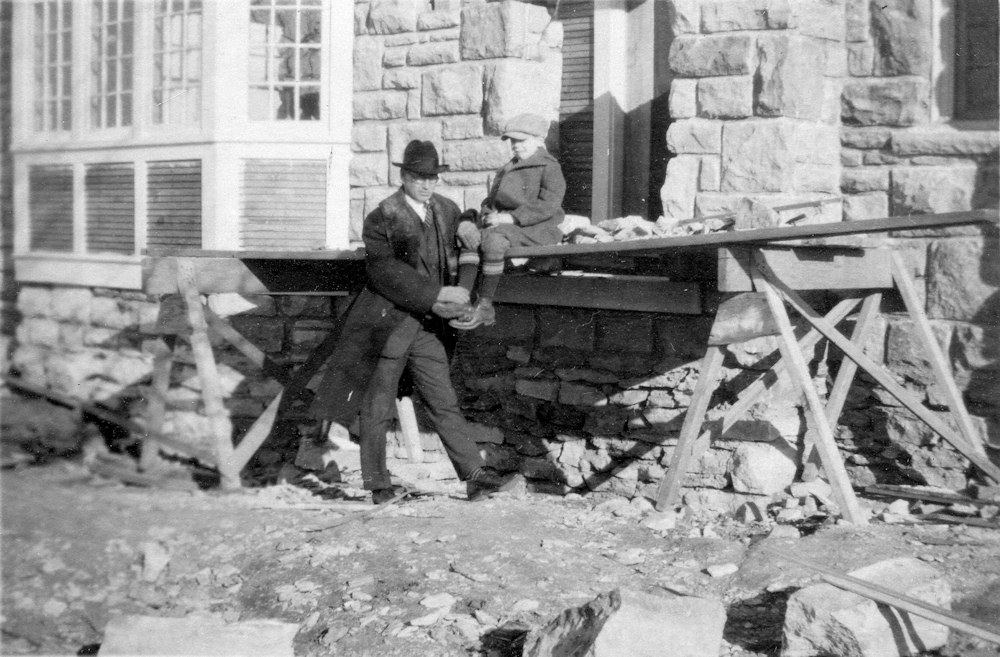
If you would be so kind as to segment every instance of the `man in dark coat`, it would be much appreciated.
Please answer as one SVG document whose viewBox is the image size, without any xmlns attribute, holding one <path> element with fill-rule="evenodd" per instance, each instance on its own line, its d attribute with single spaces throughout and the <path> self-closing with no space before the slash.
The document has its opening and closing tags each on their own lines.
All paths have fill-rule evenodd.
<svg viewBox="0 0 1000 657">
<path fill-rule="evenodd" d="M 515 487 L 519 475 L 503 477 L 485 465 L 476 443 L 472 441 L 451 382 L 448 359 L 442 339 L 447 337 L 447 320 L 469 311 L 469 290 L 455 285 L 457 266 L 456 232 L 460 211 L 454 202 L 433 192 L 440 173 L 449 167 L 439 164 L 437 149 L 431 142 L 414 140 L 407 145 L 401 167 L 402 187 L 367 216 L 363 228 L 366 257 L 367 284 L 348 311 L 338 348 L 317 392 L 312 411 L 318 416 L 347 426 L 360 411 L 359 424 L 362 478 L 377 505 L 406 492 L 401 486 L 392 484 L 386 463 L 386 431 L 391 427 L 400 378 L 406 368 L 426 405 L 446 451 L 460 479 L 467 482 L 469 500 L 482 499 L 491 493 Z"/>
<path fill-rule="evenodd" d="M 497 171 L 488 196 L 483 202 L 479 216 L 472 211 L 466 213 L 458 229 L 459 239 L 462 245 L 459 261 L 460 285 L 471 288 L 481 267 L 481 273 L 476 304 L 473 311 L 451 321 L 451 326 L 464 330 L 495 323 L 495 313 L 492 303 L 502 275 L 507 251 L 511 246 L 534 246 L 560 243 L 563 236 L 560 226 L 565 216 L 561 206 L 567 186 L 558 161 L 545 149 L 544 141 L 550 122 L 535 114 L 522 114 L 511 119 L 504 128 L 501 139 L 510 141 L 513 158 Z"/>
</svg>

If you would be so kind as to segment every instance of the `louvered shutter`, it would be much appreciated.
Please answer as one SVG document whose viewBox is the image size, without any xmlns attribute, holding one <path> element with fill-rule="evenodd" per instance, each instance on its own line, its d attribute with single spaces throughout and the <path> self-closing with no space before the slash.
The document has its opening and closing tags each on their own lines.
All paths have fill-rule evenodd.
<svg viewBox="0 0 1000 657">
<path fill-rule="evenodd" d="M 148 221 L 147 236 L 147 245 L 151 247 L 177 247 L 202 248 L 202 169 L 200 160 L 182 160 L 178 161 L 155 161 L 149 163 L 147 182 L 148 193 L 147 210 Z"/>
<path fill-rule="evenodd" d="M 247 249 L 309 249 L 322 247 L 325 243 L 326 221 L 326 160 L 277 160 L 249 159 L 244 161 L 243 180 L 241 189 L 242 219 L 240 234 L 241 247 Z"/>
<path fill-rule="evenodd" d="M 71 166 L 32 166 L 29 171 L 29 201 L 30 229 L 29 246 L 30 250 L 46 250 L 68 252 L 73 251 L 73 172 Z"/>
<path fill-rule="evenodd" d="M 996 0 L 964 0 L 956 3 L 955 113 L 955 118 L 966 119 L 996 119 L 998 115 L 1000 79 L 998 64 L 998 8 Z"/>
<path fill-rule="evenodd" d="M 112 253 L 131 254 L 135 252 L 135 213 L 133 164 L 127 163 L 102 163 L 87 166 L 85 176 L 86 220 L 86 251 L 92 253 Z"/>
<path fill-rule="evenodd" d="M 567 190 L 563 204 L 564 209 L 568 213 L 590 216 L 592 198 L 592 158 L 594 121 L 593 94 L 594 59 L 594 0 L 564 0 L 559 7 L 558 19 L 562 22 L 564 31 L 563 50 L 563 66 L 560 111 L 560 161 L 567 184 Z"/>
</svg>

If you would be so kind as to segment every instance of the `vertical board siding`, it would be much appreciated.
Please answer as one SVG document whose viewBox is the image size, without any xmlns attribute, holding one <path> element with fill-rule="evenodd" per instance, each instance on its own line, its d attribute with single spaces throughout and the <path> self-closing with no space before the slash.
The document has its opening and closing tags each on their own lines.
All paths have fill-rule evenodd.
<svg viewBox="0 0 1000 657">
<path fill-rule="evenodd" d="M 135 254 L 135 220 L 134 169 L 131 163 L 101 164 L 87 165 L 85 176 L 86 218 L 86 251 L 90 253 L 110 253 Z"/>
<path fill-rule="evenodd" d="M 175 247 L 202 248 L 202 165 L 200 160 L 179 160 L 175 161 L 155 161 L 148 164 L 147 193 L 147 247 Z"/>
<path fill-rule="evenodd" d="M 567 190 L 563 205 L 567 213 L 591 216 L 592 191 L 594 110 L 593 103 L 594 47 L 594 0 L 580 0 L 561 4 L 559 11 L 564 32 L 563 51 L 563 68 L 560 107 L 560 149 L 559 158 L 567 183 Z"/>
<path fill-rule="evenodd" d="M 278 160 L 248 159 L 244 161 L 242 185 L 240 189 L 241 207 L 240 246 L 245 249 L 304 249 L 321 248 L 325 245 L 327 181 L 327 164 L 325 160 Z"/>
<path fill-rule="evenodd" d="M 29 171 L 29 210 L 30 218 L 29 249 L 73 252 L 73 171 L 71 166 L 32 166 Z"/>
</svg>

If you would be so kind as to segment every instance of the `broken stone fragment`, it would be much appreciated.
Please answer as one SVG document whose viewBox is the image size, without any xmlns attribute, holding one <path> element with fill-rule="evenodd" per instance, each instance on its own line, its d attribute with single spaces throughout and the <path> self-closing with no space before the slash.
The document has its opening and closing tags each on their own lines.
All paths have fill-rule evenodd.
<svg viewBox="0 0 1000 657">
<path fill-rule="evenodd" d="M 165 546 L 158 542 L 152 541 L 147 541 L 141 545 L 142 555 L 142 577 L 144 581 L 153 582 L 157 580 L 164 571 L 169 563 L 171 555 Z"/>
<path fill-rule="evenodd" d="M 947 641 L 949 629 L 945 626 L 875 602 L 858 594 L 843 590 L 826 583 L 819 583 L 801 589 L 790 596 L 785 619 L 783 657 L 807 657 L 823 655 L 837 655 L 841 657 L 897 657 L 903 655 L 922 654 L 942 648 Z M 885 560 L 854 571 L 850 575 L 945 609 L 950 609 L 951 594 L 949 584 L 936 569 L 914 558 L 905 557 Z"/>
<path fill-rule="evenodd" d="M 293 657 L 293 639 L 299 628 L 297 624 L 268 620 L 258 620 L 227 624 L 216 618 L 196 616 L 173 618 L 128 615 L 111 619 L 107 624 L 100 650 L 101 657 L 138 657 L 158 655 L 205 655 L 259 657 Z"/>
<path fill-rule="evenodd" d="M 734 226 L 735 230 L 745 230 L 774 227 L 780 225 L 781 221 L 778 213 L 764 204 L 749 198 L 741 198 L 737 206 Z"/>
<path fill-rule="evenodd" d="M 579 607 L 565 610 L 542 628 L 528 635 L 523 653 L 524 657 L 552 657 L 569 654 L 585 654 L 589 657 L 617 657 L 623 655 L 634 657 L 651 657 L 663 655 L 668 645 L 670 657 L 701 657 L 719 654 L 726 616 L 724 606 L 717 601 L 694 597 L 660 595 L 625 589 L 614 589 Z"/>
<path fill-rule="evenodd" d="M 719 578 L 728 576 L 736 573 L 739 569 L 738 565 L 734 563 L 727 563 L 725 564 L 715 564 L 707 567 L 706 571 L 712 578 Z"/>
</svg>

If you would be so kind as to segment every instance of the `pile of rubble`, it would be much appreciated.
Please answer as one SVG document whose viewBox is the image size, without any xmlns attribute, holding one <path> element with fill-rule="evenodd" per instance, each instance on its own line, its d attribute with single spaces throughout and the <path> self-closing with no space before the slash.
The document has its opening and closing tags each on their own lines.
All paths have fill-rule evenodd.
<svg viewBox="0 0 1000 657">
<path fill-rule="evenodd" d="M 615 242 L 664 237 L 677 237 L 774 227 L 799 222 L 820 209 L 821 202 L 817 202 L 810 208 L 796 214 L 782 213 L 783 206 L 773 208 L 763 203 L 744 197 L 739 200 L 734 211 L 724 214 L 686 219 L 662 216 L 653 222 L 637 215 L 632 215 L 606 220 L 593 224 L 589 217 L 578 215 L 567 215 L 561 225 L 566 242 L 573 244 L 589 244 Z M 801 210 L 803 203 L 792 206 L 787 206 L 786 210 Z"/>
</svg>

